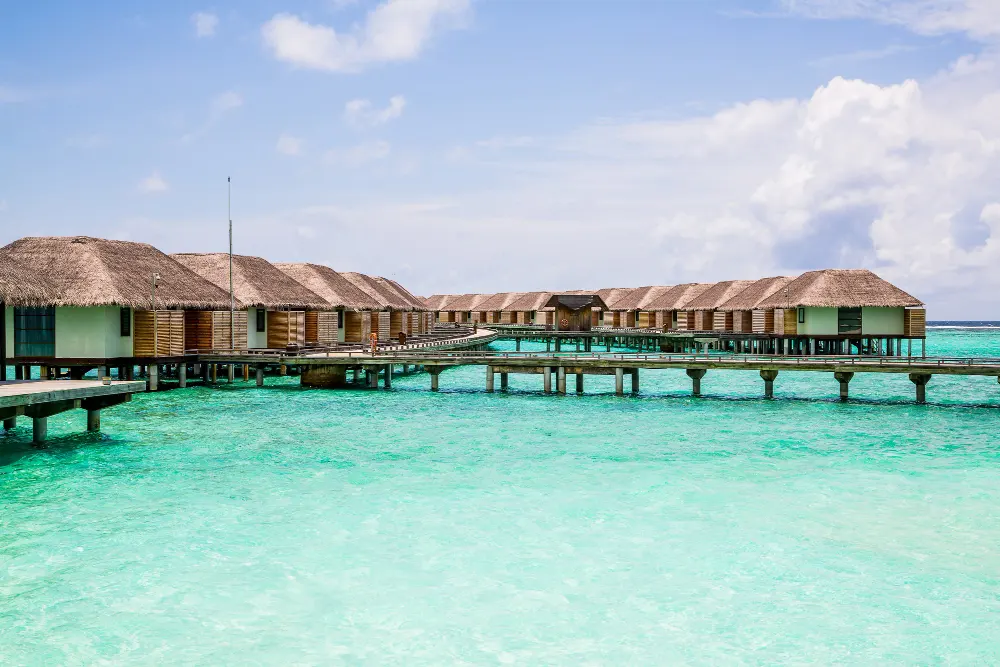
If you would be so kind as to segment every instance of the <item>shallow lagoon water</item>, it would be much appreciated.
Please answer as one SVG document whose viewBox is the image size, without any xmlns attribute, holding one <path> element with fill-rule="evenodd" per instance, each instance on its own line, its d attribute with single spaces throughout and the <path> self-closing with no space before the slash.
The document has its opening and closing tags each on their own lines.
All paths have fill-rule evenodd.
<svg viewBox="0 0 1000 667">
<path fill-rule="evenodd" d="M 103 435 L 85 435 L 83 411 L 51 418 L 49 448 L 32 449 L 28 421 L 0 441 L 0 649 L 3 664 L 433 664 L 555 664 L 994 663 L 1000 656 L 1000 444 L 1000 387 L 994 378 L 935 378 L 928 387 L 929 406 L 916 406 L 907 376 L 856 376 L 849 404 L 837 402 L 837 383 L 827 374 L 779 374 L 774 401 L 764 401 L 757 373 L 708 372 L 701 400 L 689 398 L 690 380 L 680 371 L 644 372 L 639 397 L 615 398 L 613 377 L 588 377 L 585 396 L 542 396 L 540 376 L 511 376 L 511 393 L 486 395 L 483 369 L 455 369 L 441 375 L 441 393 L 431 394 L 424 373 L 395 378 L 391 392 L 302 390 L 293 378 L 270 378 L 264 390 L 240 383 L 143 395 L 103 414 Z M 1000 356 L 1000 330 L 932 330 L 931 354 Z"/>
</svg>

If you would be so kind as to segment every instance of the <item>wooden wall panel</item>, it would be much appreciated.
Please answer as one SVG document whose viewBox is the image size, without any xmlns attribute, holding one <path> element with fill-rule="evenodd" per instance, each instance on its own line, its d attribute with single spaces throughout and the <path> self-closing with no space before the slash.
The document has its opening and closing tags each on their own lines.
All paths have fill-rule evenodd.
<svg viewBox="0 0 1000 667">
<path fill-rule="evenodd" d="M 404 313 L 400 311 L 390 311 L 389 316 L 389 328 L 388 335 L 393 341 L 398 340 L 398 336 L 401 331 L 405 331 L 403 321 Z M 404 314 L 408 317 L 408 312 Z"/>
<path fill-rule="evenodd" d="M 335 345 L 338 341 L 337 311 L 306 311 L 304 320 L 305 324 L 304 334 L 306 343 L 312 345 Z"/>
<path fill-rule="evenodd" d="M 750 311 L 735 311 L 733 314 L 733 330 L 737 332 L 746 333 L 754 332 L 754 313 Z"/>
<path fill-rule="evenodd" d="M 904 309 L 904 328 L 903 335 L 910 337 L 926 337 L 926 310 L 921 308 Z"/>
<path fill-rule="evenodd" d="M 642 328 L 652 328 L 655 324 L 655 316 L 650 311 L 642 311 L 638 313 L 637 327 Z"/>
<path fill-rule="evenodd" d="M 712 319 L 712 330 L 717 331 L 731 332 L 734 331 L 734 317 L 733 312 L 714 311 Z"/>
<path fill-rule="evenodd" d="M 305 311 L 268 311 L 266 315 L 267 319 L 267 348 L 272 349 L 282 349 L 292 344 L 305 345 Z"/>
<path fill-rule="evenodd" d="M 184 311 L 178 310 L 157 310 L 155 314 L 155 331 L 154 327 L 154 314 L 150 311 L 135 311 L 133 326 L 133 355 L 137 357 L 172 356 L 180 356 L 184 354 L 185 340 L 185 322 Z"/>
<path fill-rule="evenodd" d="M 380 311 L 377 315 L 377 330 L 379 341 L 387 341 L 390 337 L 390 311 Z"/>
<path fill-rule="evenodd" d="M 212 329 L 211 348 L 219 350 L 231 350 L 233 341 L 230 336 L 230 311 L 211 311 Z M 248 311 L 233 311 L 233 321 L 235 332 L 235 344 L 237 350 L 246 350 L 248 346 Z"/>
</svg>

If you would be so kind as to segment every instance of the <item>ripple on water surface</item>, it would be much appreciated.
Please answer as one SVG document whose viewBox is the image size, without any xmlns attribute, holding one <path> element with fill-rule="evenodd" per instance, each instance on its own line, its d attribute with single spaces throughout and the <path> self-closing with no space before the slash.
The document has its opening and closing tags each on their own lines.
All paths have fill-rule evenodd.
<svg viewBox="0 0 1000 667">
<path fill-rule="evenodd" d="M 49 448 L 32 450 L 28 424 L 0 441 L 0 644 L 8 664 L 122 663 L 439 663 L 622 664 L 825 662 L 860 663 L 993 663 L 1000 648 L 996 624 L 1000 606 L 998 427 L 1000 390 L 994 379 L 935 378 L 927 389 L 932 406 L 915 406 L 907 377 L 857 376 L 850 387 L 859 402 L 835 402 L 837 384 L 827 375 L 781 373 L 773 402 L 758 400 L 762 385 L 755 373 L 709 373 L 702 384 L 707 400 L 692 400 L 682 371 L 644 372 L 640 397 L 615 398 L 613 377 L 587 377 L 586 396 L 541 397 L 538 376 L 511 376 L 511 394 L 483 394 L 483 369 L 457 369 L 441 375 L 442 393 L 428 393 L 426 374 L 395 379 L 392 392 L 301 390 L 292 379 L 272 379 L 263 391 L 243 384 L 147 394 L 104 414 L 104 435 L 83 435 L 83 413 L 51 418 Z M 1000 332 L 932 331 L 931 352 L 999 355 Z"/>
</svg>

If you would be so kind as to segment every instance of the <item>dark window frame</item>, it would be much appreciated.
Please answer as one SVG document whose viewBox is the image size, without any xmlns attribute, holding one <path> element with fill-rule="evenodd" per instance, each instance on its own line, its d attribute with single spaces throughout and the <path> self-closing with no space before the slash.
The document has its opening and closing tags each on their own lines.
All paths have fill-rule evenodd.
<svg viewBox="0 0 1000 667">
<path fill-rule="evenodd" d="M 32 358 L 55 358 L 55 306 L 32 308 L 14 307 L 14 356 Z"/>
<path fill-rule="evenodd" d="M 131 337 L 132 333 L 132 312 L 130 307 L 120 307 L 120 337 Z"/>
<path fill-rule="evenodd" d="M 255 328 L 257 333 L 266 333 L 266 309 L 260 308 L 256 309 L 255 324 Z"/>
</svg>

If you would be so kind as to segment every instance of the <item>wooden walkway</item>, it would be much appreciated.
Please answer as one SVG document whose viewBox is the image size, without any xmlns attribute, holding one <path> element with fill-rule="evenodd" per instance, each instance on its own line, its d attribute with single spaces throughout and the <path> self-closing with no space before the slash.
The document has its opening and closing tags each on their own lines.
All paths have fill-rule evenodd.
<svg viewBox="0 0 1000 667">
<path fill-rule="evenodd" d="M 17 380 L 0 383 L 0 417 L 7 432 L 15 428 L 18 415 L 31 418 L 33 422 L 33 442 L 43 443 L 47 434 L 47 417 L 72 409 L 81 408 L 87 411 L 88 432 L 100 430 L 100 410 L 131 400 L 131 395 L 145 391 L 146 387 L 144 382 L 121 381 L 104 384 L 100 381 L 74 380 Z"/>
</svg>

